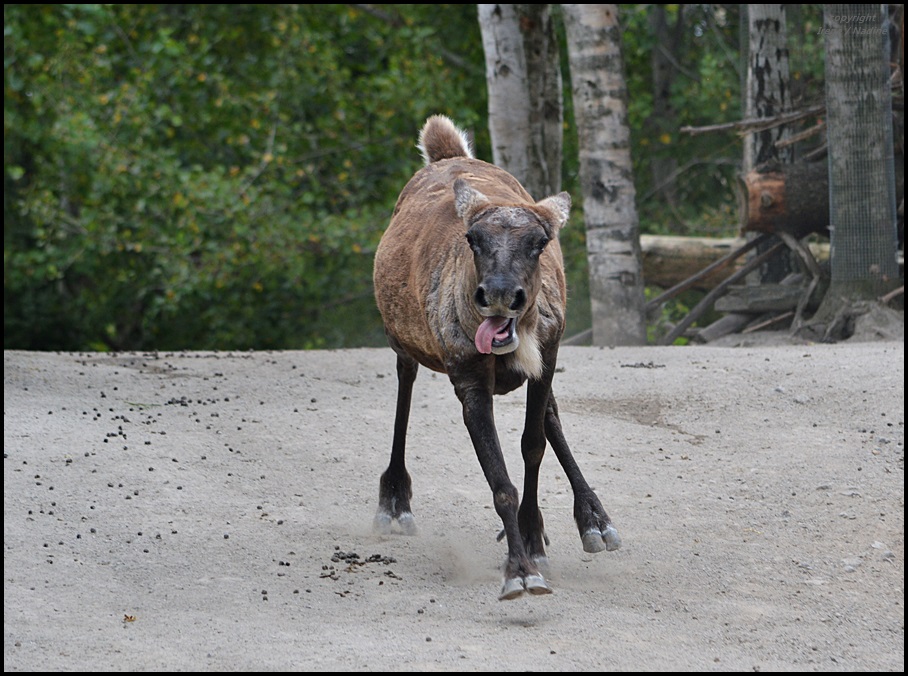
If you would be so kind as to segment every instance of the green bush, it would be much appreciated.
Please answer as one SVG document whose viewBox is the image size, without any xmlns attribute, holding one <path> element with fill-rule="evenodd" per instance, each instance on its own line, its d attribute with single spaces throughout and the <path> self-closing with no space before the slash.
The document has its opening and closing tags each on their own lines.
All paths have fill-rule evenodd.
<svg viewBox="0 0 908 676">
<path fill-rule="evenodd" d="M 490 161 L 484 60 L 475 5 L 10 5 L 4 5 L 4 347 L 24 349 L 246 349 L 330 347 L 385 344 L 371 289 L 372 255 L 402 186 L 420 165 L 415 136 L 428 115 L 445 112 L 474 133 L 478 156 Z M 650 59 L 656 44 L 649 22 L 652 5 L 626 5 L 621 7 L 638 209 L 643 233 L 729 234 L 735 230 L 730 181 L 742 149 L 734 133 L 688 137 L 677 132 L 679 125 L 714 123 L 739 117 L 738 9 L 733 5 L 668 5 L 665 12 L 685 32 L 678 58 L 684 65 L 671 84 L 673 119 L 654 120 Z M 570 92 L 565 90 L 564 188 L 574 195 L 573 223 L 561 233 L 569 286 L 568 336 L 590 326 L 587 271 Z M 803 6 L 791 31 L 793 81 L 802 91 L 822 72 L 814 6 Z M 675 158 L 680 168 L 675 204 L 668 204 L 652 181 L 652 164 L 659 158 Z M 566 89 L 570 81 L 563 44 Z"/>
<path fill-rule="evenodd" d="M 471 126 L 485 107 L 481 72 L 469 67 L 482 59 L 474 6 L 386 6 L 376 15 L 345 5 L 5 5 L 4 342 L 6 348 L 53 349 L 300 348 L 381 342 L 383 338 L 371 293 L 371 258 L 400 188 L 419 165 L 414 136 L 427 115 L 442 111 Z M 433 28 L 425 13 L 443 10 L 447 24 Z"/>
</svg>

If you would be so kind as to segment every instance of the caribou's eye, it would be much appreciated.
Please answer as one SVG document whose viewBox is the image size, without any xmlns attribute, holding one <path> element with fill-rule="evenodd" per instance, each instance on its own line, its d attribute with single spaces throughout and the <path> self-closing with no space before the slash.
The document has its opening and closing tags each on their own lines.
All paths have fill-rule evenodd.
<svg viewBox="0 0 908 676">
<path fill-rule="evenodd" d="M 534 246 L 533 254 L 537 256 L 540 255 L 550 240 L 546 235 L 537 240 Z"/>
</svg>

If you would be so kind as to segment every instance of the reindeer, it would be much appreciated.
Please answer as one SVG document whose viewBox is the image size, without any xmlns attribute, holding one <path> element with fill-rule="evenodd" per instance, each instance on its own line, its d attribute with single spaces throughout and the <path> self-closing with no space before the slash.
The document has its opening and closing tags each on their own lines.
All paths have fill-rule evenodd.
<svg viewBox="0 0 908 676">
<path fill-rule="evenodd" d="M 430 117 L 421 131 L 418 145 L 426 165 L 413 176 L 400 194 L 389 225 L 377 249 L 374 265 L 375 295 L 390 345 L 397 355 L 398 392 L 390 462 L 380 481 L 379 506 L 373 523 L 378 532 L 389 533 L 395 520 L 403 534 L 416 533 L 411 507 L 411 480 L 405 466 L 405 442 L 412 390 L 419 364 L 449 376 L 463 409 L 463 417 L 502 522 L 508 550 L 499 600 L 515 599 L 525 592 L 536 595 L 553 592 L 539 569 L 545 562 L 547 539 L 537 497 L 538 474 L 548 438 L 574 492 L 574 516 L 585 552 L 619 549 L 621 540 L 600 502 L 584 478 L 563 436 L 557 405 L 551 389 L 559 344 L 565 325 L 566 287 L 558 232 L 568 219 L 572 199 L 566 191 L 536 202 L 513 176 L 500 168 L 474 158 L 466 135 L 445 116 Z M 507 393 L 528 382 L 525 427 L 520 441 L 525 470 L 523 501 L 518 504 L 518 493 L 507 472 L 493 417 L 493 395 Z"/>
</svg>

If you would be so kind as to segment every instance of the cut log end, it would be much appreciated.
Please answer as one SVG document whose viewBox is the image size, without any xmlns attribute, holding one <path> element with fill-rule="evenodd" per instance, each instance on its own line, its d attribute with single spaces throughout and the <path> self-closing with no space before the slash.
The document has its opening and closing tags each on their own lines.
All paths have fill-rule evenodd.
<svg viewBox="0 0 908 676">
<path fill-rule="evenodd" d="M 771 169 L 754 170 L 739 179 L 739 215 L 742 232 L 776 233 L 786 232 L 799 239 L 811 233 L 826 233 L 829 225 L 828 186 L 828 172 L 825 162 L 802 162 L 792 165 L 780 165 Z"/>
</svg>

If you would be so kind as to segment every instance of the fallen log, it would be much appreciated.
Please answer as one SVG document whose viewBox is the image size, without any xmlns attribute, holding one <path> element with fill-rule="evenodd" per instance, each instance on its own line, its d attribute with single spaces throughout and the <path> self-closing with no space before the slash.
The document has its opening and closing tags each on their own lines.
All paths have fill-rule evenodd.
<svg viewBox="0 0 908 676">
<path fill-rule="evenodd" d="M 693 341 L 699 343 L 709 343 L 732 333 L 736 333 L 748 324 L 753 320 L 753 315 L 745 313 L 733 313 L 725 315 L 702 329 L 693 337 Z"/>
<path fill-rule="evenodd" d="M 684 319 L 680 322 L 659 342 L 663 345 L 670 345 L 680 336 L 714 303 L 717 298 L 722 296 L 728 287 L 741 279 L 777 254 L 786 245 L 781 241 L 777 240 L 772 246 L 762 253 L 748 261 L 746 265 L 736 272 L 705 295 L 703 299 L 693 308 Z"/>
<path fill-rule="evenodd" d="M 759 285 L 745 286 L 731 286 L 725 295 L 717 300 L 714 306 L 715 310 L 723 312 L 759 314 L 757 313 L 789 311 L 795 309 L 805 292 L 801 286 L 764 283 Z"/>
<path fill-rule="evenodd" d="M 746 241 L 742 238 L 715 238 L 642 235 L 641 243 L 644 280 L 647 285 L 666 288 L 687 280 L 733 251 L 741 247 Z M 697 280 L 693 288 L 706 289 L 712 288 L 732 274 L 736 269 L 733 265 L 716 270 Z"/>
<path fill-rule="evenodd" d="M 741 232 L 774 233 L 786 233 L 799 240 L 811 233 L 827 234 L 829 224 L 828 163 L 823 161 L 814 162 L 802 161 L 794 164 L 765 166 L 754 170 L 739 179 L 738 203 Z M 899 154 L 894 165 L 898 204 L 903 198 L 904 190 L 904 167 Z"/>
<path fill-rule="evenodd" d="M 684 289 L 710 290 L 741 268 L 747 261 L 743 258 L 728 261 L 726 265 L 708 268 L 744 246 L 748 242 L 744 237 L 727 238 L 687 237 L 642 235 L 641 243 L 644 280 L 646 285 L 667 289 L 693 279 Z M 828 259 L 829 243 L 810 243 L 810 250 L 819 261 Z"/>
<path fill-rule="evenodd" d="M 795 239 L 800 239 L 811 233 L 825 233 L 829 225 L 828 168 L 825 162 L 802 162 L 788 165 L 778 165 L 772 169 L 762 169 L 751 171 L 741 179 L 739 201 L 741 232 L 776 233 L 783 232 L 791 234 Z"/>
</svg>

